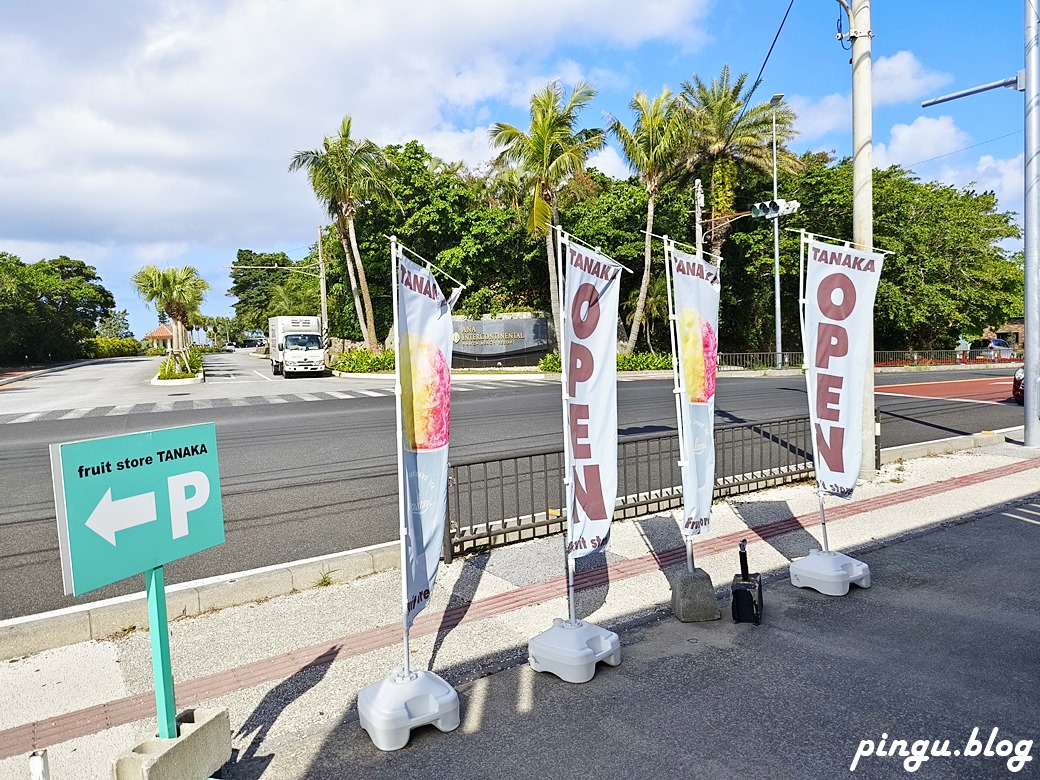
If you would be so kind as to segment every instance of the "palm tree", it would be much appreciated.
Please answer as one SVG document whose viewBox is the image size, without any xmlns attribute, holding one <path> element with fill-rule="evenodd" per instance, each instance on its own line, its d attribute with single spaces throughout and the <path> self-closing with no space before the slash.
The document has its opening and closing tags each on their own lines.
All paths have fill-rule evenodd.
<svg viewBox="0 0 1040 780">
<path fill-rule="evenodd" d="M 745 91 L 748 74 L 744 72 L 732 83 L 729 66 L 725 65 L 719 77 L 706 86 L 696 74 L 692 83 L 684 81 L 681 96 L 689 112 L 690 133 L 685 166 L 690 170 L 704 166 L 710 167 L 710 250 L 716 257 L 720 254 L 733 212 L 738 164 L 744 163 L 763 171 L 772 171 L 772 119 L 774 110 L 769 102 L 753 105 L 741 113 L 754 87 Z M 792 173 L 800 167 L 797 158 L 781 146 L 796 133 L 792 127 L 797 115 L 782 102 L 775 109 L 779 167 Z"/>
<path fill-rule="evenodd" d="M 635 113 L 635 121 L 631 130 L 613 116 L 608 115 L 610 132 L 616 137 L 630 168 L 638 174 L 645 187 L 648 198 L 645 242 L 644 267 L 637 303 L 632 318 L 631 329 L 623 352 L 630 355 L 634 349 L 643 317 L 648 287 L 650 282 L 652 233 L 653 229 L 655 201 L 663 183 L 681 169 L 684 146 L 688 138 L 687 113 L 666 86 L 658 97 L 651 100 L 644 92 L 637 92 L 629 106 Z"/>
<path fill-rule="evenodd" d="M 173 323 L 173 352 L 175 361 L 181 361 L 185 371 L 189 371 L 185 343 L 186 330 L 191 319 L 197 313 L 205 292 L 210 286 L 193 267 L 189 266 L 161 269 L 152 264 L 141 269 L 132 276 L 131 280 L 143 300 L 155 304 L 157 310 L 165 313 Z"/>
<path fill-rule="evenodd" d="M 545 237 L 549 276 L 552 315 L 557 339 L 561 338 L 560 308 L 556 259 L 551 227 L 558 223 L 557 198 L 559 188 L 570 176 L 583 169 L 590 154 L 604 146 L 605 138 L 601 130 L 575 130 L 579 111 L 595 97 L 595 87 L 584 82 L 577 83 L 564 103 L 563 87 L 556 80 L 531 97 L 531 124 L 527 133 L 509 124 L 495 123 L 490 132 L 491 145 L 504 149 L 499 160 L 513 162 L 535 175 L 532 190 L 532 205 L 528 221 L 528 232 L 535 237 Z"/>
<path fill-rule="evenodd" d="M 667 321 L 668 313 L 668 293 L 666 279 L 663 273 L 653 278 L 644 297 L 643 303 L 644 307 L 643 311 L 646 321 L 644 336 L 649 351 L 654 354 L 652 339 L 655 323 L 662 320 Z M 634 318 L 635 310 L 639 303 L 639 291 L 633 289 L 622 307 L 629 312 L 626 317 L 626 322 L 631 323 Z"/>
<path fill-rule="evenodd" d="M 290 163 L 289 171 L 306 169 L 313 190 L 318 199 L 326 204 L 329 215 L 333 218 L 343 248 L 359 326 L 371 351 L 380 351 L 376 336 L 371 298 L 357 240 L 354 220 L 360 206 L 374 197 L 382 195 L 395 200 L 385 180 L 397 170 L 380 148 L 370 140 L 356 141 L 351 136 L 352 119 L 349 115 L 342 120 L 338 135 L 333 138 L 326 137 L 321 149 L 297 152 Z"/>
</svg>

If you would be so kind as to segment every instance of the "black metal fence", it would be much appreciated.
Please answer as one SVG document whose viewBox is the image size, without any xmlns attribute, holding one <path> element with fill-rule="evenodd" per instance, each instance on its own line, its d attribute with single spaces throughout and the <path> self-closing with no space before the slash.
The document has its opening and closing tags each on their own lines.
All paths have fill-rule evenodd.
<svg viewBox="0 0 1040 780">
<path fill-rule="evenodd" d="M 449 477 L 448 521 L 445 532 L 444 557 L 447 562 L 464 553 L 562 532 L 565 521 L 562 448 L 521 452 L 493 460 L 479 459 L 452 462 Z M 809 418 L 805 417 L 715 427 L 716 468 L 715 497 L 736 494 L 809 478 L 814 472 Z M 677 434 L 630 436 L 619 441 L 618 496 L 614 518 L 638 516 L 681 506 L 682 493 Z"/>
</svg>

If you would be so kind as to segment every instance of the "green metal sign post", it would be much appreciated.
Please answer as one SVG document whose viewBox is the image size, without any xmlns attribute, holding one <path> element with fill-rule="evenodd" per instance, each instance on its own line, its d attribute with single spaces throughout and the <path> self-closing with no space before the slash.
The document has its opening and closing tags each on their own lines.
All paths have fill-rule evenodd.
<svg viewBox="0 0 1040 780">
<path fill-rule="evenodd" d="M 52 473 L 65 594 L 77 595 L 144 572 L 160 738 L 177 737 L 163 565 L 224 542 L 224 533 L 215 425 L 206 424 L 51 445 Z"/>
</svg>

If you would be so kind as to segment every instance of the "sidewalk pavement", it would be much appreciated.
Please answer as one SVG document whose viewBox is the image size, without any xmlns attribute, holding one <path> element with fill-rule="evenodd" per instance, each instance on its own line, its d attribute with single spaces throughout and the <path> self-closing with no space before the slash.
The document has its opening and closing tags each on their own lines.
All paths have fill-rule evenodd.
<svg viewBox="0 0 1040 780">
<path fill-rule="evenodd" d="M 890 463 L 849 502 L 826 500 L 831 548 L 852 552 L 871 566 L 873 587 L 833 598 L 789 585 L 785 566 L 820 539 L 816 493 L 806 482 L 719 501 L 710 533 L 696 544 L 697 561 L 719 588 L 722 621 L 681 625 L 670 615 L 668 573 L 685 564 L 678 527 L 669 514 L 615 522 L 611 550 L 580 559 L 576 614 L 620 633 L 624 652 L 620 667 L 601 666 L 591 683 L 571 685 L 526 665 L 526 642 L 567 612 L 562 539 L 554 536 L 443 564 L 433 599 L 412 630 L 412 665 L 436 671 L 459 690 L 463 723 L 455 733 L 419 728 L 405 749 L 384 754 L 373 746 L 357 720 L 357 692 L 401 664 L 400 571 L 386 571 L 345 584 L 311 589 L 171 622 L 171 651 L 179 710 L 202 704 L 229 708 L 235 752 L 224 777 L 268 780 L 439 776 L 454 778 L 832 778 L 846 775 L 856 754 L 899 740 L 943 740 L 966 755 L 932 756 L 920 776 L 951 778 L 1005 777 L 1014 758 L 1040 755 L 1040 703 L 1040 580 L 1035 574 L 1040 542 L 1040 452 L 1008 442 L 971 451 Z M 106 778 L 113 758 L 156 732 L 148 634 L 129 627 L 110 639 L 73 644 L 0 664 L 0 779 L 28 778 L 28 755 L 34 747 L 48 747 L 52 778 Z M 738 568 L 735 547 L 747 537 L 752 571 L 768 572 L 763 625 L 734 624 L 728 614 L 728 585 Z M 905 759 L 878 751 L 860 758 L 856 776 L 902 777 Z M 1011 754 L 969 757 L 975 728 L 977 738 Z M 1040 759 L 1026 763 L 1021 776 L 1040 774 Z"/>
</svg>

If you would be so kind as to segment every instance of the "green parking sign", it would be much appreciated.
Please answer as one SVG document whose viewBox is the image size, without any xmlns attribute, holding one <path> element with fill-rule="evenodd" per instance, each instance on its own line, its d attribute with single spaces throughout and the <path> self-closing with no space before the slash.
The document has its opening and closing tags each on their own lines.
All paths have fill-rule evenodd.
<svg viewBox="0 0 1040 780">
<path fill-rule="evenodd" d="M 211 423 L 51 445 L 52 472 L 65 594 L 77 595 L 152 569 L 224 542 L 224 533 L 215 426 Z"/>
</svg>

